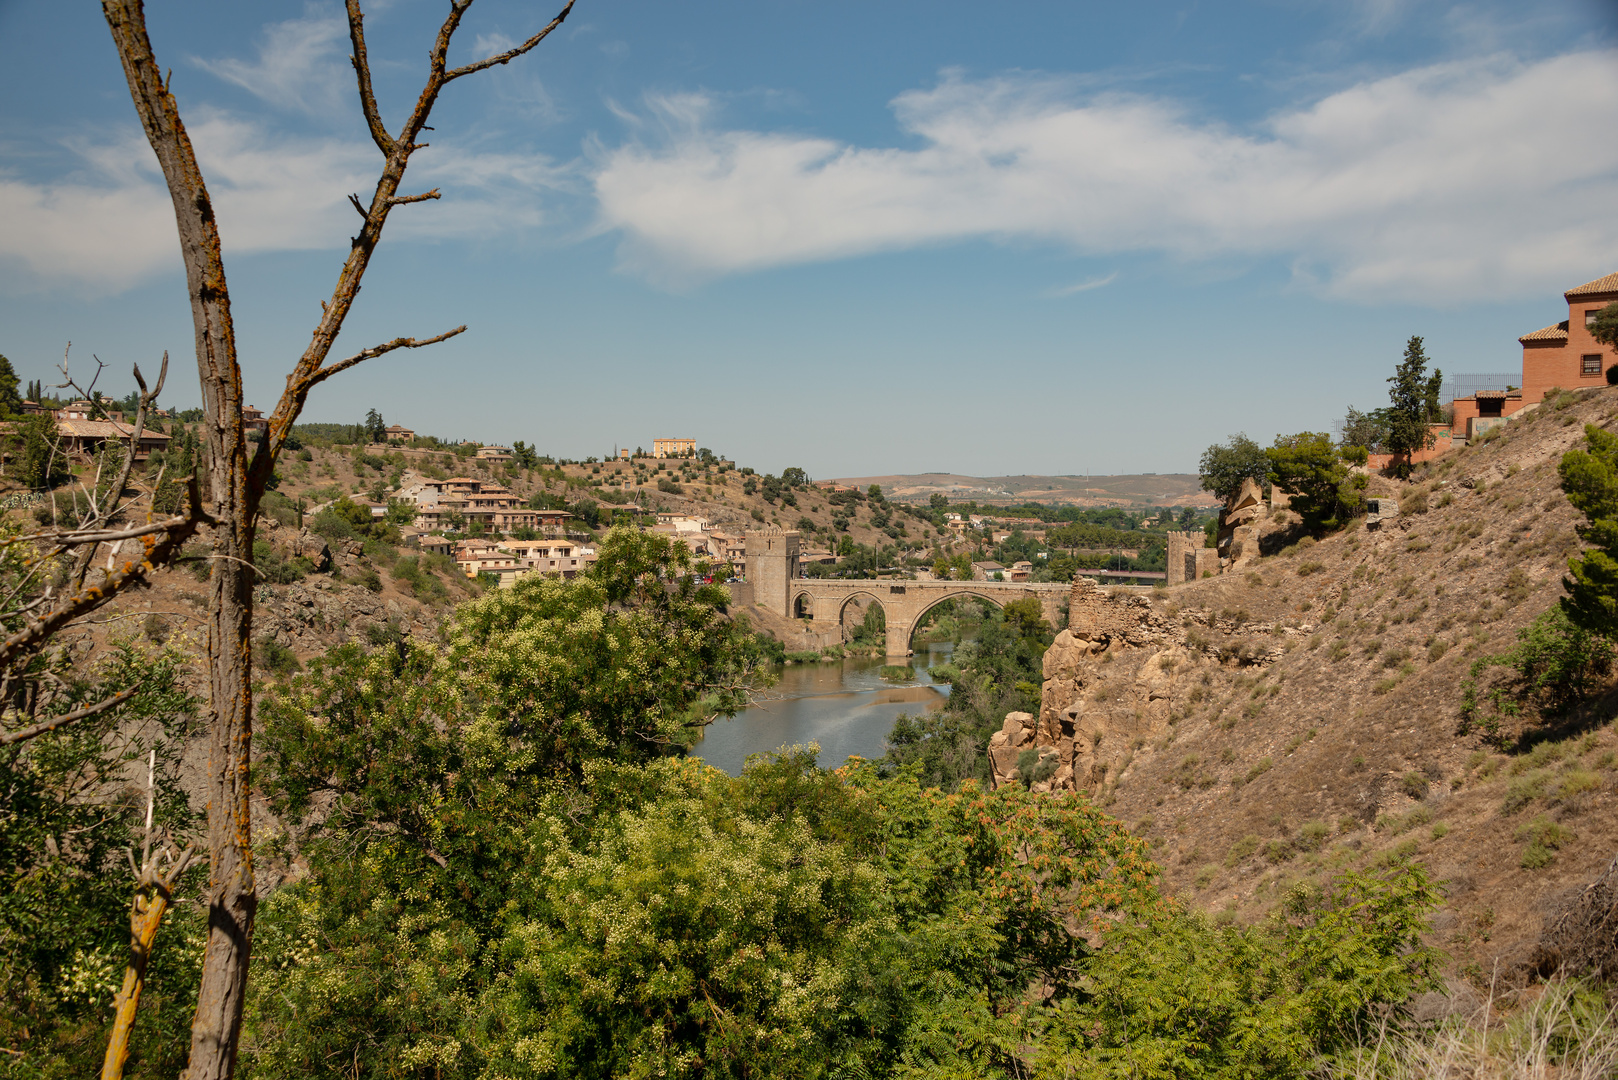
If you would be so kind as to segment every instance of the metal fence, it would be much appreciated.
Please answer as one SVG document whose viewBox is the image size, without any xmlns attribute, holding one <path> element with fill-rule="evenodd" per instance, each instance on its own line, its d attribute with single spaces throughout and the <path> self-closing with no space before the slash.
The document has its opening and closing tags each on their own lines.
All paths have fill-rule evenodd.
<svg viewBox="0 0 1618 1080">
<path fill-rule="evenodd" d="M 1505 391 L 1510 388 L 1520 388 L 1522 379 L 1520 371 L 1507 373 L 1456 374 L 1445 380 L 1440 397 L 1441 402 L 1446 403 L 1456 398 L 1469 396 L 1481 390 Z"/>
</svg>

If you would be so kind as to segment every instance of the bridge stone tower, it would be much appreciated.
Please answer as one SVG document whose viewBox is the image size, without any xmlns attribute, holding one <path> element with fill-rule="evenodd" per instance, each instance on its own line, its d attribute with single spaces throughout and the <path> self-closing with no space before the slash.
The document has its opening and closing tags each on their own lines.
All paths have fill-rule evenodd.
<svg viewBox="0 0 1618 1080">
<path fill-rule="evenodd" d="M 1197 580 L 1207 571 L 1217 575 L 1220 571 L 1217 550 L 1204 547 L 1206 538 L 1205 533 L 1200 530 L 1172 531 L 1167 533 L 1167 584 L 1172 585 Z"/>
<path fill-rule="evenodd" d="M 799 575 L 800 533 L 768 527 L 757 531 L 747 531 L 745 540 L 746 575 L 753 592 L 753 602 L 760 607 L 786 617 L 791 617 L 791 583 Z"/>
</svg>

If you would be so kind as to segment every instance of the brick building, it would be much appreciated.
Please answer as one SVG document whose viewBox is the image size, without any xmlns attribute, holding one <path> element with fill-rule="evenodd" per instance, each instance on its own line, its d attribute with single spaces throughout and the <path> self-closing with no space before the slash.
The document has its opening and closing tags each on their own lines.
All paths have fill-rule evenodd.
<svg viewBox="0 0 1618 1080">
<path fill-rule="evenodd" d="M 1618 300 L 1618 273 L 1612 273 L 1563 292 L 1568 314 L 1565 320 L 1525 334 L 1518 339 L 1523 348 L 1521 385 L 1514 391 L 1482 391 L 1454 400 L 1454 429 L 1471 437 L 1477 425 L 1474 421 L 1505 417 L 1542 400 L 1549 388 L 1573 389 L 1588 386 L 1607 385 L 1618 365 L 1614 350 L 1595 341 L 1588 328 L 1601 308 Z"/>
</svg>

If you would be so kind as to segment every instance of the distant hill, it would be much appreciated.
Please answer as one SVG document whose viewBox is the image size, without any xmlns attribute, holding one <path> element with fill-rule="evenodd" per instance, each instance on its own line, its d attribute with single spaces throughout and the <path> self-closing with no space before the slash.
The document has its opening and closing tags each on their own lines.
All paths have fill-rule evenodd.
<svg viewBox="0 0 1618 1080">
<path fill-rule="evenodd" d="M 1029 501 L 1061 505 L 1104 507 L 1139 505 L 1212 507 L 1218 505 L 1218 500 L 1200 488 L 1200 478 L 1195 474 L 1138 474 L 1107 476 L 1049 476 L 1027 475 L 979 477 L 947 473 L 873 476 L 837 479 L 833 482 L 864 488 L 873 483 L 880 484 L 888 499 L 906 502 L 926 502 L 933 493 L 945 494 L 950 500 L 1009 505 Z"/>
</svg>

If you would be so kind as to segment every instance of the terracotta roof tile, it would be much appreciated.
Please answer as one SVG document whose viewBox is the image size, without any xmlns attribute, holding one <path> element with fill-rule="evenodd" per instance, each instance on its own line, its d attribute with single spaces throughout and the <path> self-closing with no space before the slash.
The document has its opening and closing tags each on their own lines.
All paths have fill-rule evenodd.
<svg viewBox="0 0 1618 1080">
<path fill-rule="evenodd" d="M 128 438 L 133 432 L 133 426 L 103 420 L 59 420 L 57 424 L 59 433 L 65 435 L 94 438 Z M 169 441 L 170 436 L 148 429 L 143 429 L 141 436 L 142 441 L 151 440 Z"/>
<path fill-rule="evenodd" d="M 1568 338 L 1568 321 L 1564 321 L 1521 336 L 1518 340 L 1521 344 L 1533 341 L 1561 341 L 1565 342 Z"/>
<path fill-rule="evenodd" d="M 1618 271 L 1566 291 L 1563 296 L 1570 298 L 1576 296 L 1618 292 Z"/>
</svg>

